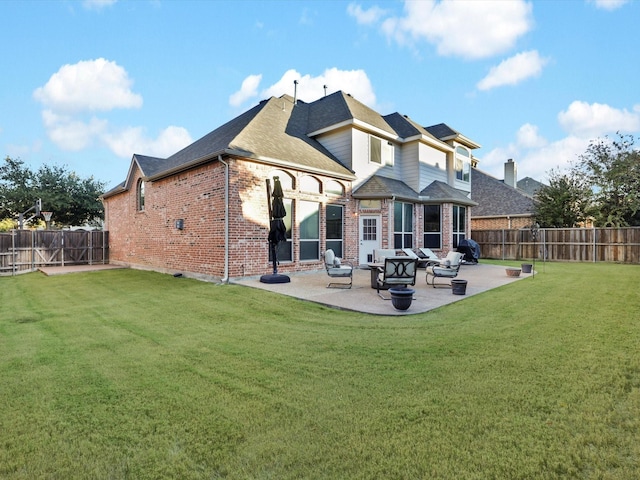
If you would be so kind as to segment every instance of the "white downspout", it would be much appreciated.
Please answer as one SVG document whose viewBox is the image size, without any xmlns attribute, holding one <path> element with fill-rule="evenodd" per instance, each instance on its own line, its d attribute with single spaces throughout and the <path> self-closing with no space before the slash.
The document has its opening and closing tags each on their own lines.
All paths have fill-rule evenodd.
<svg viewBox="0 0 640 480">
<path fill-rule="evenodd" d="M 225 220 L 224 224 L 225 232 L 224 234 L 225 238 L 224 242 L 225 246 L 224 261 L 224 275 L 220 282 L 224 283 L 228 283 L 229 279 L 229 167 L 228 163 L 224 161 L 220 155 L 218 155 L 218 159 L 225 167 Z"/>
</svg>

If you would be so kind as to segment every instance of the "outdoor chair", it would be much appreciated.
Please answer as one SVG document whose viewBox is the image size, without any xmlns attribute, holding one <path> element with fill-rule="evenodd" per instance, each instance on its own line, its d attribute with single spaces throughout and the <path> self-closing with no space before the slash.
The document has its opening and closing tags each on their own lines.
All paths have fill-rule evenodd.
<svg viewBox="0 0 640 480">
<path fill-rule="evenodd" d="M 462 253 L 456 252 L 450 252 L 445 258 L 440 260 L 437 264 L 433 264 L 426 267 L 426 283 L 433 286 L 435 289 L 436 283 L 436 278 L 445 278 L 452 279 L 456 277 L 463 262 L 464 256 Z M 447 284 L 440 284 L 443 285 L 451 286 L 451 283 Z"/>
<path fill-rule="evenodd" d="M 351 288 L 353 279 L 353 265 L 349 262 L 336 257 L 332 249 L 327 249 L 324 254 L 324 261 L 327 274 L 332 278 L 339 278 L 348 279 L 349 283 L 341 282 L 331 282 L 327 284 L 327 288 Z"/>
<path fill-rule="evenodd" d="M 417 248 L 411 250 L 418 256 L 419 262 L 419 267 L 425 267 L 431 265 L 435 263 L 439 263 L 439 259 L 437 255 L 430 249 L 425 247 Z"/>
<path fill-rule="evenodd" d="M 384 266 L 379 273 L 377 281 L 377 294 L 386 301 L 392 298 L 386 298 L 380 293 L 380 289 L 388 287 L 392 288 L 397 287 L 406 287 L 415 285 L 417 269 L 417 260 L 406 256 L 398 257 L 385 257 Z"/>
</svg>

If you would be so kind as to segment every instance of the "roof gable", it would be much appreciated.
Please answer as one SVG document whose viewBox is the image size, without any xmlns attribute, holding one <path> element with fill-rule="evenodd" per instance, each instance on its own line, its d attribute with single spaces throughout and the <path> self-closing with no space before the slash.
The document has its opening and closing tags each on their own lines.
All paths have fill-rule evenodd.
<svg viewBox="0 0 640 480">
<path fill-rule="evenodd" d="M 271 97 L 211 132 L 166 159 L 134 154 L 125 185 L 125 189 L 131 188 L 131 178 L 136 164 L 146 179 L 156 180 L 216 159 L 220 155 L 232 155 L 250 158 L 279 165 L 305 169 L 312 172 L 325 173 L 349 180 L 354 178 L 353 173 L 316 140 L 307 136 L 309 111 L 309 105 L 300 101 L 295 104 L 290 96 L 286 95 L 279 98 Z"/>
<path fill-rule="evenodd" d="M 360 122 L 386 133 L 394 137 L 396 136 L 396 132 L 388 124 L 380 114 L 342 91 L 339 91 L 315 101 L 310 104 L 310 113 L 307 133 L 311 134 L 346 123 L 355 123 Z"/>
</svg>

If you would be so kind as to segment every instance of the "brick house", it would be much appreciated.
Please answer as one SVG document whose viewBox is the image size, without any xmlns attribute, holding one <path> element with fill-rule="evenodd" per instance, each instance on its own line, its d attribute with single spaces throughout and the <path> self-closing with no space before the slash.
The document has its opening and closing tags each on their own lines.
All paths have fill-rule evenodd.
<svg viewBox="0 0 640 480">
<path fill-rule="evenodd" d="M 383 116 L 341 91 L 307 104 L 287 95 L 269 98 L 166 159 L 134 154 L 125 181 L 102 196 L 109 239 L 111 263 L 214 280 L 261 275 L 271 271 L 267 239 L 269 224 L 267 181 L 278 175 L 283 187 L 286 211 L 287 241 L 279 245 L 280 273 L 322 269 L 322 252 L 331 247 L 337 255 L 358 265 L 367 264 L 375 248 L 427 247 L 445 253 L 456 247 L 459 240 L 470 235 L 469 208 L 477 203 L 470 199 L 472 150 L 480 146 L 442 124 L 426 128 L 398 112 Z"/>
<path fill-rule="evenodd" d="M 535 209 L 534 196 L 535 192 L 542 184 L 528 177 L 521 181 L 517 181 L 517 164 L 510 158 L 504 165 L 504 180 L 500 180 L 476 168 L 472 168 L 472 176 L 473 186 L 472 197 L 479 205 L 472 207 L 472 214 L 471 227 L 473 231 L 483 230 L 528 228 L 535 222 L 534 209 Z"/>
</svg>

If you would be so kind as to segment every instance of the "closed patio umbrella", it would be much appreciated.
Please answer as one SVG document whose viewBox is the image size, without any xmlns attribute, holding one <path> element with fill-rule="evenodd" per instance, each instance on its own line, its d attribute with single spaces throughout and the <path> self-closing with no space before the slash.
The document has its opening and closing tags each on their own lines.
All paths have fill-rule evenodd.
<svg viewBox="0 0 640 480">
<path fill-rule="evenodd" d="M 273 273 L 268 275 L 263 275 L 259 280 L 264 283 L 286 283 L 290 282 L 290 278 L 285 275 L 278 274 L 277 269 L 278 264 L 277 257 L 277 248 L 280 242 L 286 241 L 286 227 L 283 219 L 286 215 L 286 211 L 283 200 L 284 196 L 279 177 L 275 176 L 271 203 L 270 208 L 270 228 L 268 236 L 269 246 L 273 263 Z M 267 194 L 269 197 L 270 184 L 267 178 Z"/>
</svg>

